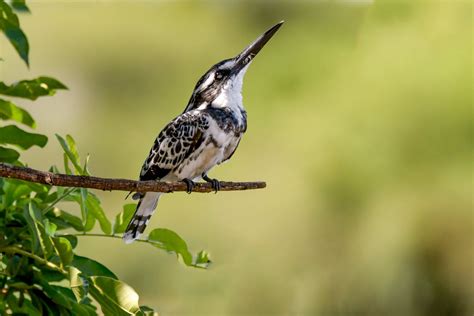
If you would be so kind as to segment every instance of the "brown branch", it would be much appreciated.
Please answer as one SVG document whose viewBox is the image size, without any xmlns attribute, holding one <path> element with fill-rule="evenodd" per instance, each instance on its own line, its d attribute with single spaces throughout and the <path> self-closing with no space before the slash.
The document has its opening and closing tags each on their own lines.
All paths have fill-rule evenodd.
<svg viewBox="0 0 474 316">
<path fill-rule="evenodd" d="M 103 178 L 88 176 L 80 176 L 74 175 L 58 174 L 36 170 L 31 168 L 15 166 L 4 163 L 0 163 L 0 177 L 10 178 L 55 186 L 88 188 L 111 191 L 115 190 L 139 192 L 163 192 L 186 191 L 187 187 L 185 183 L 181 182 L 170 183 L 153 181 L 137 181 L 125 179 Z M 266 188 L 266 182 L 220 182 L 221 187 L 220 191 L 230 191 L 257 189 Z M 214 191 L 210 183 L 196 183 L 193 192 L 205 193 Z"/>
</svg>

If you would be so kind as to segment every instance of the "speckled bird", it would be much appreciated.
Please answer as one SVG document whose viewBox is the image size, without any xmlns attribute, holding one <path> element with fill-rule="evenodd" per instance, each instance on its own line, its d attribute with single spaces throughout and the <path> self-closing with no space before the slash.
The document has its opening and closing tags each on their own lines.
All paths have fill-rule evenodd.
<svg viewBox="0 0 474 316">
<path fill-rule="evenodd" d="M 238 146 L 241 139 L 247 128 L 247 115 L 242 102 L 242 88 L 244 75 L 255 56 L 283 24 L 283 20 L 272 27 L 259 37 L 240 53 L 236 57 L 224 60 L 211 67 L 199 80 L 183 113 L 167 124 L 157 137 L 140 172 L 140 180 L 153 180 L 169 182 L 184 181 L 187 185 L 188 193 L 192 192 L 194 181 L 201 179 L 211 183 L 213 188 L 217 192 L 220 188 L 219 180 L 208 178 L 208 173 L 213 167 L 226 161 L 231 158 Z M 125 242 L 130 243 L 137 239 L 144 230 L 157 205 L 161 193 L 157 192 L 134 193 L 133 198 L 139 200 L 136 211 L 123 236 Z"/>
</svg>

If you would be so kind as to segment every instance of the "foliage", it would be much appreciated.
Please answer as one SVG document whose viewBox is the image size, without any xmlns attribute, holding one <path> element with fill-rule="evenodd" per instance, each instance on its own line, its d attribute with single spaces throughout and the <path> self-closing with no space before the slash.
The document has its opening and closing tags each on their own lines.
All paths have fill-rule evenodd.
<svg viewBox="0 0 474 316">
<path fill-rule="evenodd" d="M 51 315 L 96 315 L 98 311 L 96 304 L 100 305 L 102 312 L 107 315 L 153 315 L 154 311 L 148 307 L 139 305 L 138 294 L 101 263 L 77 254 L 78 237 L 87 235 L 103 237 L 120 238 L 135 210 L 136 204 L 125 204 L 112 225 L 105 213 L 97 196 L 85 188 L 58 188 L 15 180 L 0 178 L 0 313 L 6 314 Z M 0 162 L 21 165 L 20 152 L 34 146 L 44 147 L 49 139 L 45 135 L 29 132 L 15 125 L 0 126 Z M 206 268 L 210 262 L 207 253 L 202 251 L 193 257 L 183 239 L 171 230 L 159 228 L 151 231 L 148 239 L 139 241 L 176 254 L 187 266 Z M 24 1 L 16 0 L 7 3 L 0 0 L 0 28 L 28 66 L 28 41 L 20 26 L 16 11 L 29 11 Z M 0 95 L 35 100 L 39 97 L 52 95 L 58 90 L 68 88 L 59 81 L 49 77 L 41 77 L 31 80 L 23 80 L 9 85 L 0 81 Z M 65 138 L 56 135 L 63 152 L 64 174 L 89 175 L 88 164 L 89 156 L 82 163 L 74 139 L 69 134 Z M 13 121 L 34 129 L 37 123 L 27 111 L 9 100 L 0 99 L 0 120 Z M 59 207 L 59 202 L 77 203 L 80 214 L 63 209 L 64 203 Z M 90 234 L 98 221 L 102 234 Z M 59 172 L 58 166 L 51 166 L 50 171 Z"/>
</svg>

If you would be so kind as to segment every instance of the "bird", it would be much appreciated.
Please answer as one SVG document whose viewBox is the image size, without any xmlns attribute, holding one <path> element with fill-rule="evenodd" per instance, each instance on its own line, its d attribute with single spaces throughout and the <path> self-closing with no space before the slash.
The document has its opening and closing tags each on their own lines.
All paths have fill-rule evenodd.
<svg viewBox="0 0 474 316">
<path fill-rule="evenodd" d="M 164 127 L 155 140 L 147 158 L 142 167 L 139 178 L 141 181 L 152 180 L 168 182 L 182 181 L 186 183 L 188 193 L 192 192 L 195 182 L 201 179 L 212 184 L 212 188 L 217 192 L 220 188 L 220 182 L 216 179 L 211 179 L 207 173 L 215 166 L 229 160 L 235 152 L 247 127 L 247 114 L 242 101 L 242 88 L 244 76 L 253 59 L 278 30 L 285 21 L 281 21 L 267 30 L 235 57 L 223 60 L 214 65 L 199 79 L 189 100 L 183 112 Z M 123 235 L 124 242 L 128 244 L 139 238 L 144 231 L 157 206 L 158 201 L 163 192 L 138 192 L 133 195 L 133 199 L 138 201 L 137 207 Z"/>
</svg>

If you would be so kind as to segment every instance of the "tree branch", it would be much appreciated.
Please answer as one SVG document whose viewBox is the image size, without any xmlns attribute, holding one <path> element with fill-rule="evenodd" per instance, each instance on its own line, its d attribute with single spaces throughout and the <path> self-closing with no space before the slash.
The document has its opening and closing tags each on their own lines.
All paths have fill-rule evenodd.
<svg viewBox="0 0 474 316">
<path fill-rule="evenodd" d="M 187 187 L 185 183 L 181 182 L 170 183 L 153 181 L 137 181 L 125 179 L 103 178 L 89 176 L 85 176 L 58 174 L 36 170 L 31 168 L 15 166 L 4 163 L 0 163 L 0 177 L 10 178 L 55 186 L 88 188 L 111 191 L 115 190 L 139 192 L 163 192 L 186 191 Z M 220 182 L 221 186 L 220 191 L 231 191 L 257 189 L 265 188 L 267 183 L 259 181 L 260 182 Z M 193 192 L 205 193 L 214 191 L 210 183 L 196 183 Z"/>
</svg>

